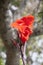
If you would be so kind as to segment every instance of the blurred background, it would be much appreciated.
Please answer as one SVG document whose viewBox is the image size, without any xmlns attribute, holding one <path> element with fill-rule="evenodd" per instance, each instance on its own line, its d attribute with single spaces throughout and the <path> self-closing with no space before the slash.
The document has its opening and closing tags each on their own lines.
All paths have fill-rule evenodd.
<svg viewBox="0 0 43 65">
<path fill-rule="evenodd" d="M 7 29 L 9 27 L 9 25 L 12 21 L 15 21 L 17 19 L 21 18 L 22 17 L 30 14 L 34 15 L 35 18 L 34 26 L 33 27 L 34 27 L 34 30 L 33 30 L 34 32 L 33 33 L 29 40 L 27 41 L 28 44 L 27 44 L 26 54 L 29 57 L 27 58 L 27 63 L 28 63 L 28 65 L 43 65 L 43 0 L 11 0 L 8 4 L 7 6 L 8 6 L 7 11 L 5 12 L 6 18 L 5 21 L 8 21 L 6 22 Z M 5 65 L 6 62 L 7 55 L 6 55 L 6 48 L 5 48 L 5 45 L 3 44 L 3 41 L 0 35 L 0 65 Z M 20 65 L 22 65 L 22 61 L 20 56 L 20 62 L 19 63 Z M 7 39 L 9 39 L 9 35 L 8 35 L 8 38 Z M 5 6 L 5 7 L 7 7 Z M 1 1 L 0 1 L 1 2 Z M 0 4 L 1 5 L 1 4 Z M 9 34 L 9 33 L 8 33 Z M 1 35 L 1 34 L 0 34 Z"/>
</svg>

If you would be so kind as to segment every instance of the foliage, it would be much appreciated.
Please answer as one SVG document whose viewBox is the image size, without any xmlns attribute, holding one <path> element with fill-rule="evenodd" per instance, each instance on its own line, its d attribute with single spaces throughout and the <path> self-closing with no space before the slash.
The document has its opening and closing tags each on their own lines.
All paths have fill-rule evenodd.
<svg viewBox="0 0 43 65">
<path fill-rule="evenodd" d="M 0 59 L 0 65 L 5 65 L 4 62 L 4 61 L 1 57 Z"/>
<path fill-rule="evenodd" d="M 12 0 L 11 0 L 12 4 L 18 7 L 20 6 L 20 4 L 21 0 L 14 0 L 16 1 Z"/>
</svg>

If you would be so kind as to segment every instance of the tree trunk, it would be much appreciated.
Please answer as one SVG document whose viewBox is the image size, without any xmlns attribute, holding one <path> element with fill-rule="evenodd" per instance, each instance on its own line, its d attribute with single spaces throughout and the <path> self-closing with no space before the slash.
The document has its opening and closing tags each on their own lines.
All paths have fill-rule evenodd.
<svg viewBox="0 0 43 65">
<path fill-rule="evenodd" d="M 0 0 L 0 35 L 6 48 L 7 59 L 6 60 L 6 65 L 19 65 L 19 50 L 18 52 L 17 48 L 14 47 L 13 49 L 11 45 L 10 46 L 11 41 L 7 40 L 6 36 L 10 37 L 9 36 L 8 34 L 7 36 L 8 29 L 7 31 L 6 23 L 5 18 L 6 20 L 6 16 L 5 16 L 9 2 L 9 0 Z"/>
<path fill-rule="evenodd" d="M 7 58 L 6 65 L 19 65 L 19 55 L 18 50 L 14 48 L 15 49 L 7 49 Z"/>
</svg>

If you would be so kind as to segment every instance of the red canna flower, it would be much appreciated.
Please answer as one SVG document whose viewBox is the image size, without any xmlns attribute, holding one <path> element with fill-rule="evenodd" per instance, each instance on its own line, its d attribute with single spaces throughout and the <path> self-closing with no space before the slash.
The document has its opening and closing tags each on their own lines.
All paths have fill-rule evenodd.
<svg viewBox="0 0 43 65">
<path fill-rule="evenodd" d="M 25 41 L 27 41 L 29 37 L 32 33 L 32 31 L 34 20 L 34 16 L 30 15 L 28 16 L 26 16 L 18 20 L 17 20 L 11 24 L 11 27 L 16 28 L 19 32 L 19 36 L 22 42 L 25 43 Z"/>
</svg>

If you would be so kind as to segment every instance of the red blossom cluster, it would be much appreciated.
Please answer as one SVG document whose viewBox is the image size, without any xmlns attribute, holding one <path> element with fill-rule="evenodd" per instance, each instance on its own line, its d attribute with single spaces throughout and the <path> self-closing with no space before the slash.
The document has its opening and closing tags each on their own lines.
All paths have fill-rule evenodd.
<svg viewBox="0 0 43 65">
<path fill-rule="evenodd" d="M 24 16 L 24 17 L 13 22 L 11 25 L 12 28 L 16 28 L 18 30 L 19 34 L 19 36 L 22 42 L 24 43 L 26 43 L 24 42 L 28 40 L 30 35 L 31 35 L 33 31 L 32 31 L 34 20 L 34 16 L 30 15 L 26 16 Z"/>
</svg>

